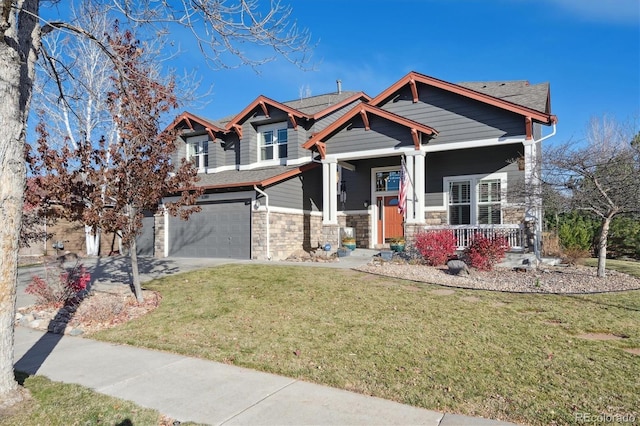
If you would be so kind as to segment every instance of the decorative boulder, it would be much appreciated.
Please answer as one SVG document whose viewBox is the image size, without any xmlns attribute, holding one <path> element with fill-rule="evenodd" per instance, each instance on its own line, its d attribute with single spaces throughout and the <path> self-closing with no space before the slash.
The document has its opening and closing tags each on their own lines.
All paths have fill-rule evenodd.
<svg viewBox="0 0 640 426">
<path fill-rule="evenodd" d="M 455 259 L 454 260 L 450 260 L 447 262 L 447 266 L 449 270 L 449 273 L 453 275 L 459 275 L 463 272 L 467 273 L 465 274 L 470 274 L 470 271 L 467 265 L 464 261 Z"/>
</svg>

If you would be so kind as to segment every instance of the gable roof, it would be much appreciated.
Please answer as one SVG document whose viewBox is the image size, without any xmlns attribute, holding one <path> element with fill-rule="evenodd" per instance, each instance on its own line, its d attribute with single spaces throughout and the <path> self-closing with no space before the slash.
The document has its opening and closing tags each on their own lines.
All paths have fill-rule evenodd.
<svg viewBox="0 0 640 426">
<path fill-rule="evenodd" d="M 165 130 L 166 131 L 174 129 L 178 127 L 181 123 L 185 123 L 189 129 L 194 130 L 194 124 L 198 124 L 202 126 L 209 135 L 213 139 L 215 140 L 214 133 L 222 134 L 229 133 L 224 127 L 209 120 L 203 118 L 191 113 L 185 111 L 177 117 L 174 120 Z"/>
<path fill-rule="evenodd" d="M 547 95 L 544 102 L 544 108 L 540 110 L 533 108 L 531 104 L 535 104 L 537 109 L 541 106 L 539 102 L 529 102 L 529 106 L 525 105 L 521 105 L 514 102 L 515 98 L 511 98 L 504 93 L 499 92 L 498 88 L 503 86 L 489 84 L 486 88 L 480 85 L 488 83 L 466 83 L 468 87 L 462 85 L 451 83 L 421 74 L 412 71 L 371 100 L 371 104 L 375 105 L 379 105 L 388 99 L 405 86 L 410 85 L 414 98 L 414 102 L 417 102 L 418 94 L 418 88 L 417 83 L 424 84 L 444 90 L 500 108 L 530 118 L 535 121 L 548 125 L 557 122 L 557 117 L 548 113 L 548 86 L 546 86 Z M 534 92 L 520 95 L 521 99 L 531 101 L 531 98 L 535 96 Z M 520 92 L 524 92 L 525 84 L 517 84 L 520 88 Z M 539 95 L 540 89 L 544 90 L 544 86 L 533 89 Z M 494 95 L 488 94 L 493 90 L 494 93 L 504 96 L 502 98 Z M 507 88 L 512 89 L 511 84 Z"/>
<path fill-rule="evenodd" d="M 433 128 L 423 124 L 377 107 L 367 103 L 363 103 L 353 108 L 329 126 L 314 135 L 306 142 L 301 147 L 309 149 L 321 142 L 332 133 L 338 130 L 350 122 L 355 116 L 360 115 L 365 123 L 365 128 L 369 131 L 368 118 L 368 113 L 391 121 L 406 127 L 410 129 L 416 148 L 419 144 L 416 133 L 420 132 L 428 136 L 435 136 L 438 132 Z"/>
<path fill-rule="evenodd" d="M 227 123 L 225 127 L 227 130 L 231 130 L 237 126 L 254 110 L 259 106 L 263 112 L 268 118 L 269 114 L 267 106 L 273 107 L 287 113 L 288 117 L 305 118 L 310 119 L 311 116 L 291 107 L 262 95 L 260 95 L 231 120 Z"/>
</svg>

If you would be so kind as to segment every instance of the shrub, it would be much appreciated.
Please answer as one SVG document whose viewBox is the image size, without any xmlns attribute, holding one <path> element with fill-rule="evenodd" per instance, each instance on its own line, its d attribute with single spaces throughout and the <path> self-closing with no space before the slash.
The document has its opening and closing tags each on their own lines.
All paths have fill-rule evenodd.
<svg viewBox="0 0 640 426">
<path fill-rule="evenodd" d="M 454 256 L 457 248 L 457 242 L 453 231 L 446 230 L 434 231 L 416 233 L 414 245 L 422 257 L 430 266 L 444 265 L 450 258 Z"/>
<path fill-rule="evenodd" d="M 37 304 L 42 305 L 59 307 L 72 302 L 86 289 L 90 281 L 90 275 L 82 264 L 77 264 L 69 272 L 60 267 L 56 267 L 53 272 L 49 266 L 45 270 L 45 277 L 34 276 L 24 291 L 35 296 Z"/>
<path fill-rule="evenodd" d="M 590 257 L 590 252 L 579 248 L 573 248 L 571 249 L 567 249 L 562 252 L 561 258 L 563 263 L 568 264 L 573 266 L 578 265 L 583 263 L 584 259 Z"/>
<path fill-rule="evenodd" d="M 562 248 L 566 250 L 573 249 L 579 249 L 585 251 L 591 250 L 598 225 L 597 221 L 580 213 L 570 213 L 562 216 L 558 227 L 558 234 Z"/>
<path fill-rule="evenodd" d="M 505 254 L 509 249 L 508 240 L 502 236 L 487 237 L 477 232 L 473 237 L 469 245 L 464 252 L 464 259 L 467 264 L 472 267 L 481 270 L 491 270 L 499 262 L 504 258 Z"/>
<path fill-rule="evenodd" d="M 616 217 L 612 220 L 608 238 L 608 257 L 617 258 L 629 258 L 640 259 L 640 217 Z"/>
</svg>

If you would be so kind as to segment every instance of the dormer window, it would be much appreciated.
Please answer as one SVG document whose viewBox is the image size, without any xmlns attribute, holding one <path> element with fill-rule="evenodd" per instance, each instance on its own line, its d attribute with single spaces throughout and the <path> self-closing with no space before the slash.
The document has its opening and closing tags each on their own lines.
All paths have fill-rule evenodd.
<svg viewBox="0 0 640 426">
<path fill-rule="evenodd" d="M 278 123 L 258 127 L 258 145 L 259 159 L 260 161 L 281 160 L 286 160 L 287 156 L 288 131 L 287 127 L 287 123 Z"/>
<path fill-rule="evenodd" d="M 193 161 L 195 165 L 198 169 L 198 171 L 205 171 L 209 164 L 208 151 L 208 140 L 202 140 L 198 141 L 188 142 L 188 158 Z"/>
</svg>

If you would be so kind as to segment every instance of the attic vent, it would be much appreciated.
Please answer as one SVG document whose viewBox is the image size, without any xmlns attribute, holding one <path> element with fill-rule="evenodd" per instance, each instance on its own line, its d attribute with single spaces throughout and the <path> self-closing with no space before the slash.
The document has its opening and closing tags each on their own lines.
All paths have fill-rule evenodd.
<svg viewBox="0 0 640 426">
<path fill-rule="evenodd" d="M 337 81 L 336 79 L 337 89 L 337 93 L 340 94 L 341 94 L 342 88 L 341 81 L 339 78 Z"/>
</svg>

